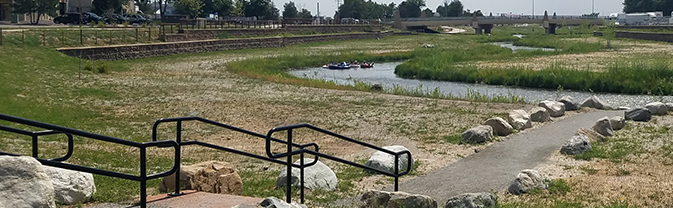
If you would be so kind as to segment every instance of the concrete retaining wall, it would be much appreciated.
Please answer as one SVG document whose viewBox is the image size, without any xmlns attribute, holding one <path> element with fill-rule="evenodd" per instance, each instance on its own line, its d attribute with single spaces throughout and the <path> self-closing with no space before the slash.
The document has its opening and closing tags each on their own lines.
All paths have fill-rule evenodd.
<svg viewBox="0 0 673 208">
<path fill-rule="evenodd" d="M 257 28 L 239 29 L 197 29 L 195 30 L 191 29 L 183 30 L 183 32 L 178 34 L 168 34 L 164 37 L 164 41 L 169 42 L 200 40 L 206 40 L 217 39 L 218 37 L 224 37 L 228 38 L 237 37 L 272 36 L 274 35 L 289 34 L 301 35 L 316 34 L 338 33 L 353 32 L 381 31 L 381 26 L 356 25 L 342 26 L 329 26 L 331 25 L 317 26 L 287 25 L 283 28 L 275 29 L 261 29 Z"/>
<path fill-rule="evenodd" d="M 75 48 L 60 48 L 59 51 L 67 55 L 92 60 L 106 60 L 135 59 L 162 56 L 174 54 L 195 53 L 252 48 L 260 48 L 281 47 L 294 44 L 317 42 L 326 41 L 376 38 L 394 34 L 392 33 L 384 33 L 373 32 L 369 33 L 358 33 L 340 34 L 318 35 L 283 37 L 250 38 L 240 39 L 227 39 L 200 41 L 189 41 L 165 43 L 141 44 L 114 46 L 81 47 Z"/>
<path fill-rule="evenodd" d="M 649 40 L 656 41 L 673 42 L 673 33 L 660 33 L 638 32 L 632 32 L 620 31 L 616 31 L 615 33 L 615 37 L 618 38 L 629 38 L 634 39 Z"/>
</svg>

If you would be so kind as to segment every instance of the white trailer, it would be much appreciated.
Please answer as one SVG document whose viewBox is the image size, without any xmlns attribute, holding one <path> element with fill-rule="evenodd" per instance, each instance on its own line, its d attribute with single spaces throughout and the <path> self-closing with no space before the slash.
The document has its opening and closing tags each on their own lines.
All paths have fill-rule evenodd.
<svg viewBox="0 0 673 208">
<path fill-rule="evenodd" d="M 649 14 L 645 13 L 633 13 L 629 14 L 618 14 L 616 24 L 621 25 L 643 25 L 647 24 L 651 21 L 653 17 Z"/>
</svg>

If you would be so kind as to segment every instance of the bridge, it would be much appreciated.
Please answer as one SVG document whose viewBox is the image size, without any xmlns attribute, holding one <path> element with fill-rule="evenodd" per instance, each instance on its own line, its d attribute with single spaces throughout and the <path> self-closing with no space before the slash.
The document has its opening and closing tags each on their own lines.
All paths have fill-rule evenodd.
<svg viewBox="0 0 673 208">
<path fill-rule="evenodd" d="M 593 17 L 569 16 L 554 16 L 550 18 L 545 10 L 544 16 L 524 16 L 515 18 L 505 17 L 478 17 L 474 16 L 471 18 L 451 17 L 447 18 L 408 18 L 403 20 L 397 11 L 393 26 L 398 29 L 403 29 L 401 30 L 426 28 L 429 26 L 472 26 L 475 30 L 476 35 L 485 33 L 490 34 L 492 29 L 495 25 L 531 24 L 538 24 L 543 26 L 547 34 L 555 34 L 556 28 L 563 25 L 581 25 L 587 23 L 591 25 L 603 25 L 605 19 Z"/>
</svg>

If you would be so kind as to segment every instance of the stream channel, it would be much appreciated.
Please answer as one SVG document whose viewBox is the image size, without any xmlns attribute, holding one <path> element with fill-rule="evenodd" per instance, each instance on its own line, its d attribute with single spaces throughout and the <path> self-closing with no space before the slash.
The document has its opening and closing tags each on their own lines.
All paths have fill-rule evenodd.
<svg viewBox="0 0 673 208">
<path fill-rule="evenodd" d="M 288 73 L 296 77 L 323 80 L 333 81 L 341 85 L 353 85 L 355 80 L 372 84 L 379 83 L 387 90 L 396 86 L 412 90 L 421 87 L 425 91 L 432 91 L 436 88 L 446 95 L 460 96 L 464 95 L 469 91 L 473 91 L 490 96 L 505 95 L 517 95 L 523 98 L 527 103 L 534 103 L 544 100 L 555 100 L 566 95 L 573 97 L 574 100 L 579 102 L 591 96 L 591 92 L 585 92 L 566 90 L 559 92 L 555 90 L 516 87 L 510 86 L 491 85 L 455 82 L 411 79 L 405 79 L 398 77 L 394 74 L 395 67 L 404 62 L 389 62 L 385 63 L 375 63 L 374 67 L 365 69 L 355 68 L 344 70 L 332 70 L 319 67 L 308 68 L 288 71 Z M 648 103 L 656 101 L 669 102 L 673 101 L 673 96 L 630 95 L 624 94 L 602 93 L 595 93 L 597 97 L 613 107 L 622 107 L 620 106 L 632 107 L 643 106 Z M 529 50 L 533 49 L 548 50 L 555 50 L 547 48 L 538 48 L 514 46 L 510 43 L 492 43 L 512 49 L 515 53 L 518 50 Z"/>
</svg>

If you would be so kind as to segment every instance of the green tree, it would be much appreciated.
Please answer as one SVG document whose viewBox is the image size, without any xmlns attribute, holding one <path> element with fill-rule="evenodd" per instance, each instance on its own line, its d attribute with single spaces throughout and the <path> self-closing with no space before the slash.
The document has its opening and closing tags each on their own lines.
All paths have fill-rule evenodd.
<svg viewBox="0 0 673 208">
<path fill-rule="evenodd" d="M 626 13 L 643 12 L 662 11 L 666 17 L 667 16 L 670 15 L 673 10 L 673 0 L 624 0 L 623 4 L 624 6 L 623 11 Z"/>
<path fill-rule="evenodd" d="M 206 16 L 210 14 L 214 14 L 217 13 L 219 17 L 220 16 L 230 16 L 234 7 L 234 2 L 231 0 L 203 0 L 203 4 L 204 6 L 202 7 L 201 16 Z"/>
<path fill-rule="evenodd" d="M 340 18 L 353 18 L 360 19 L 367 18 L 368 14 L 367 13 L 367 8 L 365 3 L 364 0 L 344 0 L 344 3 L 338 8 L 337 17 Z"/>
<path fill-rule="evenodd" d="M 602 32 L 603 34 L 603 39 L 604 37 L 607 41 L 607 48 L 612 48 L 611 44 L 611 40 L 614 40 L 616 37 L 616 26 L 614 22 L 615 21 L 612 21 L 604 20 L 604 28 Z"/>
<path fill-rule="evenodd" d="M 279 11 L 271 0 L 251 0 L 246 2 L 245 1 L 244 9 L 244 13 L 246 17 L 256 17 L 259 19 L 265 19 L 270 20 L 275 19 L 279 19 Z"/>
<path fill-rule="evenodd" d="M 143 12 L 145 14 L 154 14 L 154 11 L 152 11 L 151 3 L 150 0 L 135 0 L 135 4 L 137 5 L 139 10 Z"/>
<path fill-rule="evenodd" d="M 31 24 L 36 25 L 39 23 L 39 20 L 42 15 L 47 14 L 52 16 L 56 16 L 58 0 L 14 0 L 13 4 L 12 2 L 13 13 L 24 14 L 29 14 Z"/>
<path fill-rule="evenodd" d="M 421 7 L 425 6 L 425 4 L 424 0 L 407 0 L 409 1 L 405 1 L 401 2 L 398 8 L 400 12 L 400 16 L 404 18 L 408 18 L 410 17 L 412 18 L 421 16 Z"/>
<path fill-rule="evenodd" d="M 283 18 L 295 18 L 299 17 L 299 12 L 294 2 L 290 1 L 290 2 L 284 4 L 283 9 L 284 7 L 283 11 L 282 16 L 283 14 Z"/>
<path fill-rule="evenodd" d="M 310 11 L 306 9 L 302 9 L 300 13 L 299 11 L 299 17 L 302 18 L 313 18 L 313 16 Z"/>
<path fill-rule="evenodd" d="M 423 10 L 423 12 L 425 15 L 425 17 L 432 17 L 434 16 L 434 12 L 429 8 L 425 8 L 427 9 Z"/>
<path fill-rule="evenodd" d="M 457 17 L 462 15 L 464 11 L 463 9 L 464 9 L 462 2 L 459 0 L 452 0 L 451 3 L 449 3 L 446 10 L 447 10 L 447 16 L 450 17 Z"/>
<path fill-rule="evenodd" d="M 244 10 L 245 12 L 245 5 L 247 4 L 245 0 L 236 0 L 236 1 L 231 11 L 230 15 L 233 16 L 243 16 L 245 15 Z"/>
<path fill-rule="evenodd" d="M 469 10 L 471 9 L 466 9 L 461 16 L 468 17 L 473 17 L 471 16 L 476 15 L 478 17 L 482 17 L 484 16 L 482 12 L 480 11 L 482 10 L 477 10 L 473 12 L 471 11 Z"/>
<path fill-rule="evenodd" d="M 174 4 L 177 13 L 187 15 L 191 18 L 195 18 L 196 17 L 200 14 L 204 4 L 201 0 L 179 0 Z"/>
<path fill-rule="evenodd" d="M 435 11 L 442 17 L 448 17 L 448 3 L 446 0 L 443 4 L 438 6 Z"/>
<path fill-rule="evenodd" d="M 129 1 L 117 0 L 94 0 L 92 3 L 92 12 L 97 14 L 99 15 L 103 15 L 106 13 L 120 13 L 122 9 L 122 5 L 128 2 Z"/>
</svg>

